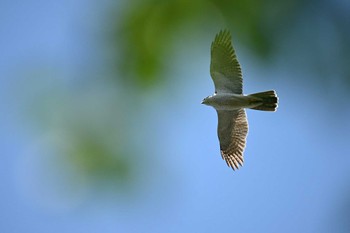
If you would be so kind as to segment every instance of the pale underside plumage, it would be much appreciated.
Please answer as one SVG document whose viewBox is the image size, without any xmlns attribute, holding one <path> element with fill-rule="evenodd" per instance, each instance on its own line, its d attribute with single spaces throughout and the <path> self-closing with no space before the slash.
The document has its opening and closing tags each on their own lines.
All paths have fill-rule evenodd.
<svg viewBox="0 0 350 233">
<path fill-rule="evenodd" d="M 226 93 L 237 94 L 242 94 L 242 75 L 240 66 L 231 43 L 231 36 L 229 32 L 225 30 L 217 34 L 211 46 L 211 56 L 210 73 L 215 85 L 215 93 L 218 94 Z M 236 169 L 243 165 L 244 160 L 243 157 L 243 152 L 245 147 L 248 130 L 248 124 L 244 108 L 236 110 L 217 110 L 218 118 L 218 135 L 220 143 L 220 149 L 222 157 L 231 168 Z"/>
</svg>

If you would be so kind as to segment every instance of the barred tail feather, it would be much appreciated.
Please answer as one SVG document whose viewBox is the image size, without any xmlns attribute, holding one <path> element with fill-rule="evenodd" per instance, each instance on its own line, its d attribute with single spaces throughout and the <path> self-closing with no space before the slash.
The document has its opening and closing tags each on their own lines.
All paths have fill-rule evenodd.
<svg viewBox="0 0 350 233">
<path fill-rule="evenodd" d="M 261 92 L 249 95 L 250 96 L 257 98 L 260 102 L 261 100 L 261 104 L 255 107 L 251 108 L 252 109 L 264 111 L 276 111 L 276 110 L 278 106 L 278 98 L 275 91 L 274 90 L 270 90 L 270 91 Z"/>
</svg>

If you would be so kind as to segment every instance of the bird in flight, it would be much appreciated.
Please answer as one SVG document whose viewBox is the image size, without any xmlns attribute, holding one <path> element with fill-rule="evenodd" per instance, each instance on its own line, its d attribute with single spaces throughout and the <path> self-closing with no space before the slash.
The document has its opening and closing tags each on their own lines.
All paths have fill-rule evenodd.
<svg viewBox="0 0 350 233">
<path fill-rule="evenodd" d="M 218 33 L 211 45 L 211 56 L 210 73 L 215 86 L 215 93 L 203 99 L 202 104 L 214 107 L 216 109 L 218 117 L 218 126 L 217 131 L 220 144 L 221 157 L 225 160 L 228 166 L 235 170 L 242 166 L 244 161 L 243 153 L 246 143 L 246 139 L 248 131 L 248 124 L 245 109 L 246 108 L 264 111 L 276 111 L 278 103 L 278 98 L 275 91 L 271 90 L 248 95 L 244 95 L 242 89 L 243 84 L 241 68 L 232 45 L 230 31 L 224 30 Z"/>
</svg>

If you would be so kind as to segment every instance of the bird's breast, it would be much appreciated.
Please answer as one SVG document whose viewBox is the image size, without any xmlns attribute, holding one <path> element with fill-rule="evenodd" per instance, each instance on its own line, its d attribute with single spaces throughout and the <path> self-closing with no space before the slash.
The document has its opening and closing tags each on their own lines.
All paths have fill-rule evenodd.
<svg viewBox="0 0 350 233">
<path fill-rule="evenodd" d="M 247 108 L 251 106 L 250 101 L 248 96 L 241 95 L 237 94 L 217 94 L 211 97 L 210 98 L 210 105 L 214 107 L 215 109 L 220 110 L 235 110 L 243 108 Z"/>
</svg>

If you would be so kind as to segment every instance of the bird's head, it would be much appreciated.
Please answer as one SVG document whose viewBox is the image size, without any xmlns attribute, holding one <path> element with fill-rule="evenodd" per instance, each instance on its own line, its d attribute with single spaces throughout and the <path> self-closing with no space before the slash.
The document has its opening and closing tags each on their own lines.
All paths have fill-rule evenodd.
<svg viewBox="0 0 350 233">
<path fill-rule="evenodd" d="M 210 99 L 211 96 L 207 96 L 209 97 L 205 97 L 202 101 L 201 104 L 209 105 Z"/>
</svg>

